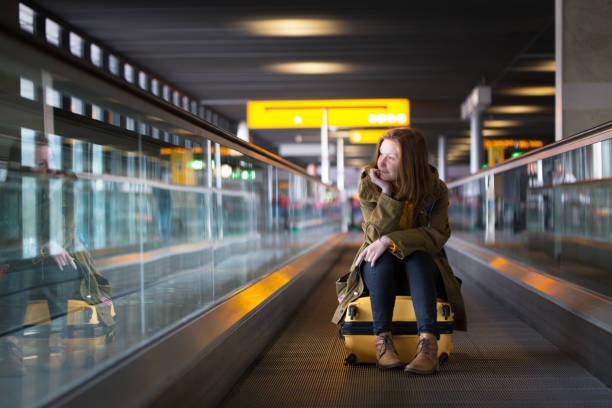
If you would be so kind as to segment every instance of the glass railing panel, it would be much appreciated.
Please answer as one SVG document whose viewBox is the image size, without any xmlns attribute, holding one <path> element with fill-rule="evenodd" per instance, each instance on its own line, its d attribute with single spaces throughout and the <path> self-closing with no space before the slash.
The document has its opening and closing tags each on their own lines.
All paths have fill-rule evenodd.
<svg viewBox="0 0 612 408">
<path fill-rule="evenodd" d="M 553 150 L 549 156 L 524 161 L 524 164 L 504 171 L 489 173 L 482 177 L 453 185 L 449 191 L 450 201 L 449 214 L 454 236 L 471 241 L 542 271 L 607 296 L 612 296 L 612 275 L 610 267 L 612 263 L 612 142 L 609 135 L 594 143 L 586 143 L 579 147 L 557 153 Z"/>
<path fill-rule="evenodd" d="M 93 377 L 146 344 L 205 311 L 223 298 L 340 232 L 339 203 L 334 189 L 242 148 L 231 148 L 211 142 L 212 135 L 195 123 L 148 103 L 121 89 L 8 38 L 0 37 L 0 149 L 0 298 L 0 389 L 3 406 L 35 406 Z M 20 352 L 25 358 L 15 363 Z"/>
</svg>

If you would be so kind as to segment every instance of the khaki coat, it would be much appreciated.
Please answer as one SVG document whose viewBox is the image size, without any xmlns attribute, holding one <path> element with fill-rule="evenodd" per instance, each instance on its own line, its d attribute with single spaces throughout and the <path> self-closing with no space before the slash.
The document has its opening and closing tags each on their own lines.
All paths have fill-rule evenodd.
<svg viewBox="0 0 612 408">
<path fill-rule="evenodd" d="M 359 198 L 363 216 L 362 228 L 366 239 L 357 252 L 349 272 L 337 281 L 336 288 L 339 304 L 331 321 L 337 325 L 344 316 L 349 303 L 362 295 L 365 288 L 361 272 L 363 260 L 359 266 L 355 265 L 357 258 L 368 245 L 385 235 L 391 239 L 397 248 L 393 255 L 402 259 L 416 251 L 424 251 L 430 254 L 440 271 L 447 297 L 455 315 L 455 330 L 467 330 L 467 323 L 464 304 L 460 289 L 460 281 L 455 277 L 442 248 L 449 238 L 451 233 L 448 218 L 448 189 L 444 182 L 440 180 L 436 169 L 430 166 L 430 172 L 432 187 L 423 201 L 415 206 L 412 227 L 407 229 L 398 229 L 407 202 L 400 197 L 396 199 L 382 193 L 380 188 L 373 183 L 369 176 L 369 167 L 362 170 L 359 188 Z"/>
</svg>

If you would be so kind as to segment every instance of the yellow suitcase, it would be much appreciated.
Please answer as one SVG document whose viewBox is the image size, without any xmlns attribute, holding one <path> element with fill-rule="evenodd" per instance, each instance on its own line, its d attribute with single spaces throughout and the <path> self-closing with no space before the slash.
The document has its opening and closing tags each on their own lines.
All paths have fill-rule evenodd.
<svg viewBox="0 0 612 408">
<path fill-rule="evenodd" d="M 95 361 L 100 361 L 104 356 L 106 345 L 114 341 L 115 327 L 105 325 L 99 320 L 95 307 L 82 300 L 70 299 L 67 302 L 67 312 L 64 328 L 58 332 L 64 340 L 69 359 L 74 366 L 92 365 Z M 54 332 L 51 327 L 51 322 L 48 304 L 46 300 L 30 300 L 26 312 L 24 323 L 23 343 L 25 355 L 38 355 L 49 347 L 49 338 Z M 111 313 L 114 318 L 116 314 L 113 305 L 111 303 Z"/>
<path fill-rule="evenodd" d="M 362 297 L 349 304 L 344 321 L 340 326 L 340 333 L 344 340 L 348 355 L 345 360 L 345 365 L 356 363 L 376 363 L 375 338 L 373 331 L 372 315 L 370 297 Z M 416 319 L 411 296 L 396 296 L 395 304 L 392 322 L 392 333 L 394 345 L 403 363 L 408 363 L 414 358 L 418 341 Z M 438 355 L 440 362 L 445 362 L 453 349 L 452 336 L 454 324 L 454 314 L 449 303 L 437 299 L 437 325 L 440 335 L 438 342 Z"/>
</svg>

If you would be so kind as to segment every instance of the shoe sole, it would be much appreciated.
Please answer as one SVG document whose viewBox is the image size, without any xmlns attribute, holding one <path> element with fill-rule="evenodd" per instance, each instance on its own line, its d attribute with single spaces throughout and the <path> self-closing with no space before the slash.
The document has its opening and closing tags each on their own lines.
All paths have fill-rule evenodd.
<svg viewBox="0 0 612 408">
<path fill-rule="evenodd" d="M 392 365 L 388 366 L 384 366 L 377 364 L 377 367 L 382 370 L 389 370 L 402 368 L 404 365 L 403 363 L 399 362 L 399 363 Z"/>
<path fill-rule="evenodd" d="M 410 368 L 405 368 L 404 371 L 405 372 L 420 375 L 429 375 L 434 374 L 439 371 L 439 366 L 435 366 L 433 370 L 427 371 L 423 371 Z"/>
</svg>

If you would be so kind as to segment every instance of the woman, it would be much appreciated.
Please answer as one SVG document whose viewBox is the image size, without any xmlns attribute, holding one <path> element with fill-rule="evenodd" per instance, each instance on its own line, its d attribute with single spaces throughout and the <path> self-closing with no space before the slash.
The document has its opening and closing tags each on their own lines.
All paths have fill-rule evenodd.
<svg viewBox="0 0 612 408">
<path fill-rule="evenodd" d="M 445 296 L 452 305 L 455 316 L 455 329 L 466 330 L 466 322 L 463 302 L 460 292 L 460 284 L 453 274 L 442 249 L 450 234 L 448 219 L 448 191 L 446 186 L 438 177 L 437 170 L 427 163 L 428 157 L 426 142 L 420 131 L 412 128 L 396 128 L 383 135 L 377 146 L 374 158 L 362 173 L 359 188 L 359 198 L 363 216 L 362 227 L 365 233 L 365 241 L 361 246 L 349 273 L 338 286 L 338 299 L 340 303 L 332 321 L 337 324 L 343 317 L 348 304 L 363 294 L 366 288 L 371 299 L 378 366 L 387 369 L 403 366 L 392 343 L 391 326 L 395 297 L 407 285 L 413 301 L 419 334 L 419 342 L 414 360 L 405 367 L 405 371 L 420 374 L 431 374 L 438 370 L 437 343 L 439 336 L 436 326 L 436 295 Z"/>
<path fill-rule="evenodd" d="M 82 299 L 95 306 L 99 318 L 107 327 L 115 324 L 111 309 L 111 287 L 107 280 L 100 275 L 89 252 L 80 240 L 74 218 L 76 212 L 74 193 L 75 175 L 68 171 L 53 169 L 51 165 L 54 161 L 47 136 L 38 135 L 33 151 L 32 163 L 23 166 L 21 145 L 13 145 L 9 151 L 9 172 L 6 181 L 0 184 L 0 203 L 11 211 L 9 218 L 4 221 L 6 231 L 0 242 L 4 247 L 0 257 L 0 312 L 0 376 L 21 376 L 26 373 L 23 358 L 22 337 L 28 304 L 31 299 L 46 300 L 52 320 L 66 317 L 68 299 Z M 67 354 L 63 335 L 66 331 L 65 327 L 60 332 L 49 333 L 48 349 L 40 352 L 36 361 L 44 368 L 62 368 L 67 362 Z M 34 235 L 29 253 L 24 250 L 26 239 L 22 208 L 27 208 L 27 200 L 33 201 L 32 215 L 26 220 L 33 225 Z M 60 185 L 53 196 L 52 184 Z M 53 212 L 53 202 L 60 210 Z M 61 241 L 53 239 L 53 235 L 61 237 Z"/>
</svg>

